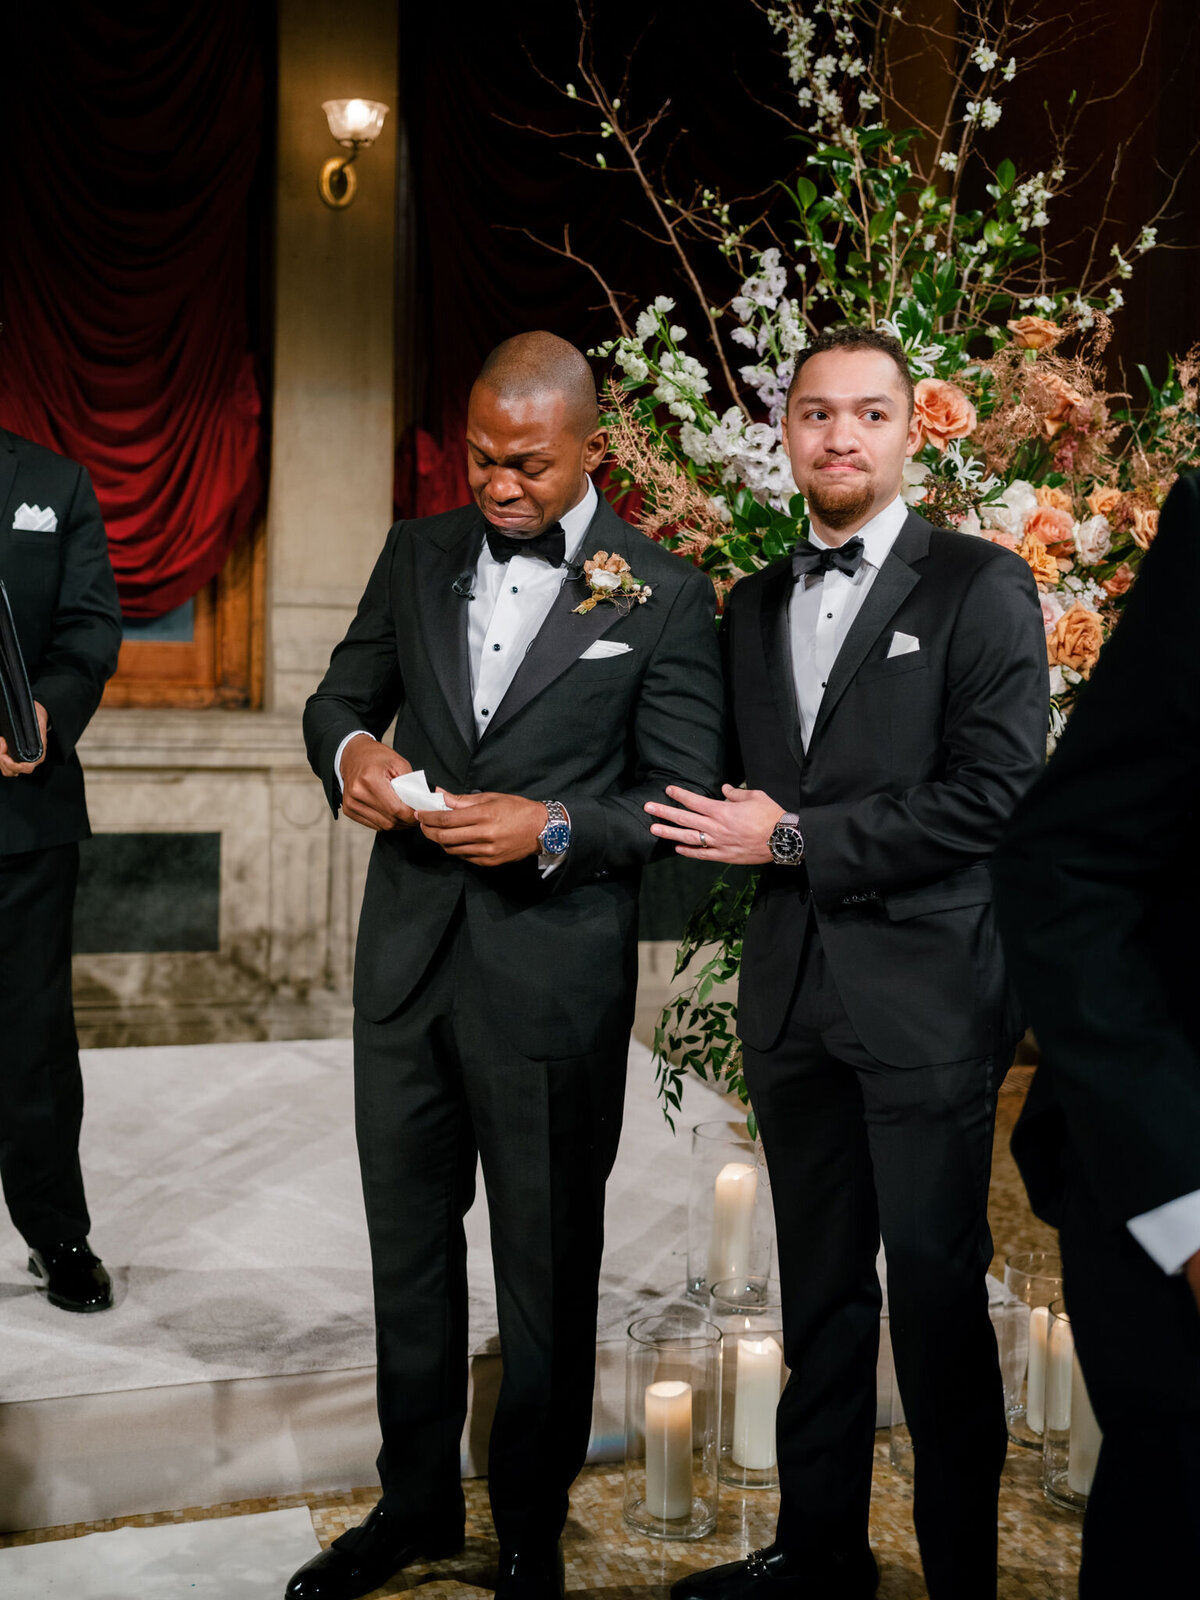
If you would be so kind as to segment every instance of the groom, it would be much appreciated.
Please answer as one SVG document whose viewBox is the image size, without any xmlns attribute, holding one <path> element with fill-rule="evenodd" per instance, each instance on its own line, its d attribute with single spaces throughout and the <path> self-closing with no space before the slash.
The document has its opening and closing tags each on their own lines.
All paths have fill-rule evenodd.
<svg viewBox="0 0 1200 1600">
<path fill-rule="evenodd" d="M 673 791 L 674 807 L 651 802 L 656 832 L 691 857 L 763 867 L 744 942 L 738 1014 L 746 1080 L 765 1146 L 775 1207 L 789 1381 L 777 1414 L 781 1506 L 775 1544 L 747 1560 L 677 1582 L 674 1600 L 852 1600 L 874 1594 L 878 1576 L 868 1542 L 880 1294 L 875 1262 L 881 1232 L 887 1252 L 891 1342 L 915 1456 L 914 1517 L 930 1600 L 986 1600 L 996 1594 L 997 1490 L 1007 1442 L 1001 1385 L 984 1281 L 992 1250 L 986 1214 L 996 1090 L 1021 1030 L 1010 1002 L 991 912 L 988 859 L 1016 802 L 1042 766 L 1048 707 L 1046 652 L 1039 606 L 1028 566 L 996 544 L 931 526 L 901 501 L 902 467 L 921 441 L 902 347 L 874 330 L 822 334 L 798 359 L 785 414 L 785 446 L 811 518 L 812 542 L 733 588 L 725 616 L 733 726 L 747 789 L 725 788 L 721 802 Z"/>
<path fill-rule="evenodd" d="M 487 1190 L 504 1372 L 489 1448 L 489 1492 L 501 1553 L 498 1593 L 504 1600 L 549 1600 L 563 1589 L 558 1542 L 590 1432 L 604 1191 L 618 1144 L 635 985 L 639 871 L 657 850 L 642 806 L 674 783 L 711 793 L 720 769 L 723 697 L 710 580 L 626 525 L 590 482 L 606 451 L 592 372 L 579 350 L 546 332 L 510 338 L 489 356 L 470 395 L 466 446 L 474 506 L 393 526 L 350 628 L 304 713 L 308 754 L 335 811 L 377 832 L 363 903 L 355 970 L 355 1116 L 375 1280 L 382 1498 L 368 1519 L 295 1574 L 286 1594 L 299 1600 L 352 1600 L 413 1560 L 455 1554 L 464 1537 L 459 1445 L 467 1406 L 467 1288 L 463 1217 L 473 1201 L 477 1155 Z M 622 557 L 647 594 L 643 604 L 604 600 L 580 615 L 590 590 L 579 571 L 598 552 Z M 390 785 L 416 768 L 445 791 L 447 810 L 410 811 Z"/>
</svg>

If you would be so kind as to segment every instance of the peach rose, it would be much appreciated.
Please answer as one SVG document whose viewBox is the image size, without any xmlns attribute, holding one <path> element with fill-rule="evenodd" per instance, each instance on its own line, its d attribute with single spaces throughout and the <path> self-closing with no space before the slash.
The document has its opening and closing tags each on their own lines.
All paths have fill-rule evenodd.
<svg viewBox="0 0 1200 1600">
<path fill-rule="evenodd" d="M 1038 316 L 1027 315 L 1015 320 L 1010 320 L 1007 324 L 1008 330 L 1014 335 L 1014 342 L 1024 349 L 1040 350 L 1051 348 L 1064 337 L 1064 330 L 1052 321 Z"/>
<path fill-rule="evenodd" d="M 1076 407 L 1084 408 L 1086 403 L 1083 397 L 1057 373 L 1047 373 L 1041 376 L 1042 383 L 1051 392 L 1052 404 L 1043 419 L 1043 432 L 1048 439 L 1053 439 L 1066 423 L 1073 420 L 1072 413 Z"/>
<path fill-rule="evenodd" d="M 1043 505 L 1039 506 L 1027 519 L 1024 531 L 1026 538 L 1035 537 L 1047 546 L 1073 542 L 1074 520 L 1069 511 Z"/>
<path fill-rule="evenodd" d="M 1073 509 L 1073 502 L 1069 493 L 1060 487 L 1040 486 L 1035 490 L 1037 502 L 1039 506 L 1063 511 L 1071 513 Z"/>
<path fill-rule="evenodd" d="M 1020 540 L 1019 536 L 1014 534 L 992 529 L 984 529 L 981 536 L 995 544 L 1016 552 L 1019 548 Z"/>
<path fill-rule="evenodd" d="M 1095 488 L 1086 498 L 1086 504 L 1093 515 L 1109 518 L 1122 499 L 1122 491 L 1114 486 L 1102 485 Z"/>
<path fill-rule="evenodd" d="M 974 431 L 977 424 L 976 410 L 964 392 L 954 384 L 940 380 L 926 378 L 917 383 L 914 394 L 914 411 L 923 434 L 923 442 L 932 444 L 940 453 L 950 440 L 965 437 Z"/>
<path fill-rule="evenodd" d="M 1134 573 L 1127 563 L 1121 563 L 1109 578 L 1103 582 L 1101 586 L 1110 597 L 1115 598 L 1126 593 L 1134 581 Z"/>
<path fill-rule="evenodd" d="M 1134 520 L 1132 530 L 1132 535 L 1135 542 L 1142 550 L 1148 550 L 1156 535 L 1158 527 L 1159 513 L 1158 509 L 1148 509 L 1136 506 L 1133 511 Z"/>
<path fill-rule="evenodd" d="M 1063 603 L 1055 593 L 1042 592 L 1039 597 L 1045 633 L 1048 637 L 1064 613 L 1065 608 Z"/>
<path fill-rule="evenodd" d="M 1048 652 L 1050 664 L 1073 669 L 1084 677 L 1088 677 L 1098 661 L 1103 640 L 1103 625 L 1099 615 L 1078 601 L 1060 617 L 1048 639 Z"/>
<path fill-rule="evenodd" d="M 1051 586 L 1057 584 L 1060 574 L 1058 563 L 1044 543 L 1034 535 L 1026 534 L 1015 552 L 1027 562 L 1039 586 Z"/>
</svg>

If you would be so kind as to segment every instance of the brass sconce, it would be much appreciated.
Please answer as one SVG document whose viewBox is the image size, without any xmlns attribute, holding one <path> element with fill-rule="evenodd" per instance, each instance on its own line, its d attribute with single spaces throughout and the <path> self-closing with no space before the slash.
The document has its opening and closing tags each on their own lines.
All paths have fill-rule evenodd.
<svg viewBox="0 0 1200 1600">
<path fill-rule="evenodd" d="M 322 108 L 326 115 L 331 135 L 338 144 L 352 153 L 341 158 L 331 158 L 324 163 L 319 180 L 319 191 L 324 203 L 339 210 L 350 204 L 356 192 L 357 180 L 352 165 L 362 151 L 370 147 L 379 135 L 389 107 L 382 103 L 357 98 L 324 101 Z"/>
</svg>

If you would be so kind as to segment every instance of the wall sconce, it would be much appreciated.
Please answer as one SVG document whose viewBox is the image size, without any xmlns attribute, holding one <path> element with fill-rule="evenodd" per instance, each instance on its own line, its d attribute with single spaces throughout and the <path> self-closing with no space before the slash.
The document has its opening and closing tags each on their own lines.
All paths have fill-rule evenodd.
<svg viewBox="0 0 1200 1600">
<path fill-rule="evenodd" d="M 357 98 L 324 101 L 322 108 L 326 115 L 331 135 L 339 145 L 350 150 L 350 155 L 340 158 L 331 158 L 324 163 L 319 180 L 319 191 L 322 199 L 330 207 L 338 209 L 348 206 L 354 198 L 357 186 L 356 175 L 351 165 L 362 151 L 370 147 L 379 135 L 389 107 L 382 103 Z"/>
</svg>

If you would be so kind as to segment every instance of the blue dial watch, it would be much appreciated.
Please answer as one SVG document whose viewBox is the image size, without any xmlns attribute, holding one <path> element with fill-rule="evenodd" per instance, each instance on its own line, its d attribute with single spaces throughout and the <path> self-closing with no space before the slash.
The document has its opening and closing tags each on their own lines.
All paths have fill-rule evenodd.
<svg viewBox="0 0 1200 1600">
<path fill-rule="evenodd" d="M 542 853 L 551 856 L 560 856 L 568 850 L 571 842 L 571 826 L 569 816 L 564 806 L 555 800 L 545 802 L 549 820 L 539 836 L 539 843 Z"/>
</svg>

